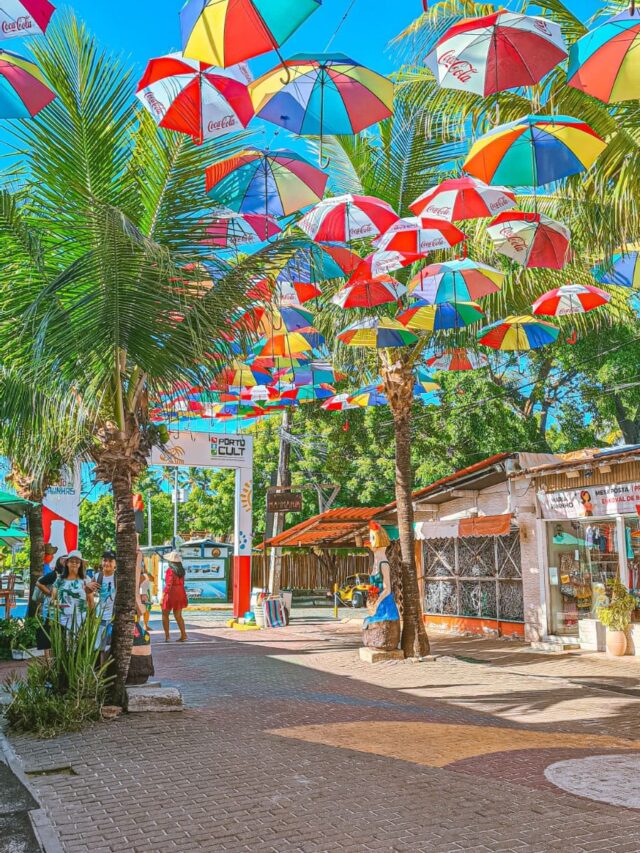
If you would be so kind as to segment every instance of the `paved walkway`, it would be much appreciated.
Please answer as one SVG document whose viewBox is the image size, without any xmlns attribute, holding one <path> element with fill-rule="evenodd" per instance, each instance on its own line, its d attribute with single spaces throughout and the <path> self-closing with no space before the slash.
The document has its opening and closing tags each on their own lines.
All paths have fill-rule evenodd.
<svg viewBox="0 0 640 853">
<path fill-rule="evenodd" d="M 334 624 L 310 613 L 287 629 L 244 633 L 229 630 L 206 614 L 193 614 L 189 644 L 154 642 L 154 658 L 159 678 L 182 689 L 188 709 L 180 714 L 131 716 L 50 741 L 11 738 L 66 850 L 70 853 L 232 851 L 363 851 L 515 851 L 519 852 L 640 851 L 640 698 L 640 664 L 635 659 L 609 665 L 596 656 L 567 658 L 533 655 L 517 643 L 435 638 L 435 663 L 390 662 L 370 667 L 357 659 L 358 635 L 354 625 Z"/>
</svg>

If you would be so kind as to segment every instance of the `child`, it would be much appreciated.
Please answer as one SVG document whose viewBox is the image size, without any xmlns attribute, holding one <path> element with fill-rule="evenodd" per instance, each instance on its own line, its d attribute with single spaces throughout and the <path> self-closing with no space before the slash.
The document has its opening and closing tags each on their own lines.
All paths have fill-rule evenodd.
<svg viewBox="0 0 640 853">
<path fill-rule="evenodd" d="M 143 571 L 142 576 L 142 580 L 139 591 L 141 600 L 145 608 L 143 616 L 145 629 L 149 630 L 148 625 L 150 617 L 150 613 L 152 606 L 152 592 L 151 587 L 154 580 L 153 576 L 148 571 Z"/>
</svg>

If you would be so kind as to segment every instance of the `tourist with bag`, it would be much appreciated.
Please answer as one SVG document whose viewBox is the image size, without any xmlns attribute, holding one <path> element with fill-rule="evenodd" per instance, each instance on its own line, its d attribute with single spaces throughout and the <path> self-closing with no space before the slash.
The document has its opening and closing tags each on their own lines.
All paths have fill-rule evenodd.
<svg viewBox="0 0 640 853">
<path fill-rule="evenodd" d="M 170 612 L 172 612 L 180 631 L 178 642 L 186 642 L 187 636 L 182 611 L 189 605 L 184 585 L 185 571 L 180 553 L 174 550 L 166 555 L 165 559 L 169 565 L 165 577 L 165 584 L 161 607 L 162 611 L 162 621 L 166 642 L 170 642 L 170 629 L 169 624 Z"/>
</svg>

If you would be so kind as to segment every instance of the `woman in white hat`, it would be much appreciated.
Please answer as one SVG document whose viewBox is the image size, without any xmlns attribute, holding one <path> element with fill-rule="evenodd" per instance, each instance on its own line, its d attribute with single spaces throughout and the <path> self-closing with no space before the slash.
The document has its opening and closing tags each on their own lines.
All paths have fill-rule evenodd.
<svg viewBox="0 0 640 853">
<path fill-rule="evenodd" d="M 162 621 L 166 642 L 170 641 L 170 633 L 169 616 L 172 611 L 180 632 L 179 642 L 187 641 L 187 636 L 182 611 L 189 605 L 184 585 L 185 571 L 180 553 L 174 550 L 166 555 L 165 559 L 169 565 L 165 577 L 164 591 L 161 605 L 162 613 Z"/>
<path fill-rule="evenodd" d="M 74 549 L 67 556 L 63 570 L 59 578 L 54 583 L 51 596 L 52 604 L 58 608 L 59 619 L 62 626 L 68 630 L 77 630 L 85 619 L 88 608 L 94 609 L 93 591 L 86 586 L 85 573 L 85 562 L 80 551 Z"/>
</svg>

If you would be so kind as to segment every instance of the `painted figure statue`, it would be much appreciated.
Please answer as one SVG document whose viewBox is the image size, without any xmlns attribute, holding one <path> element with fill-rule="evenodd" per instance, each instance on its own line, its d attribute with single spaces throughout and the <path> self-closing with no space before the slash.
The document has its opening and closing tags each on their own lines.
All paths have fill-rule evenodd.
<svg viewBox="0 0 640 853">
<path fill-rule="evenodd" d="M 398 609 L 391 590 L 390 566 L 386 556 L 386 549 L 390 543 L 389 537 L 380 524 L 371 521 L 369 528 L 370 547 L 373 553 L 374 562 L 372 574 L 380 577 L 382 582 L 382 589 L 375 603 L 375 608 L 372 614 L 365 618 L 363 629 L 363 640 L 364 646 L 387 651 L 396 650 L 400 639 L 400 618 Z"/>
</svg>

